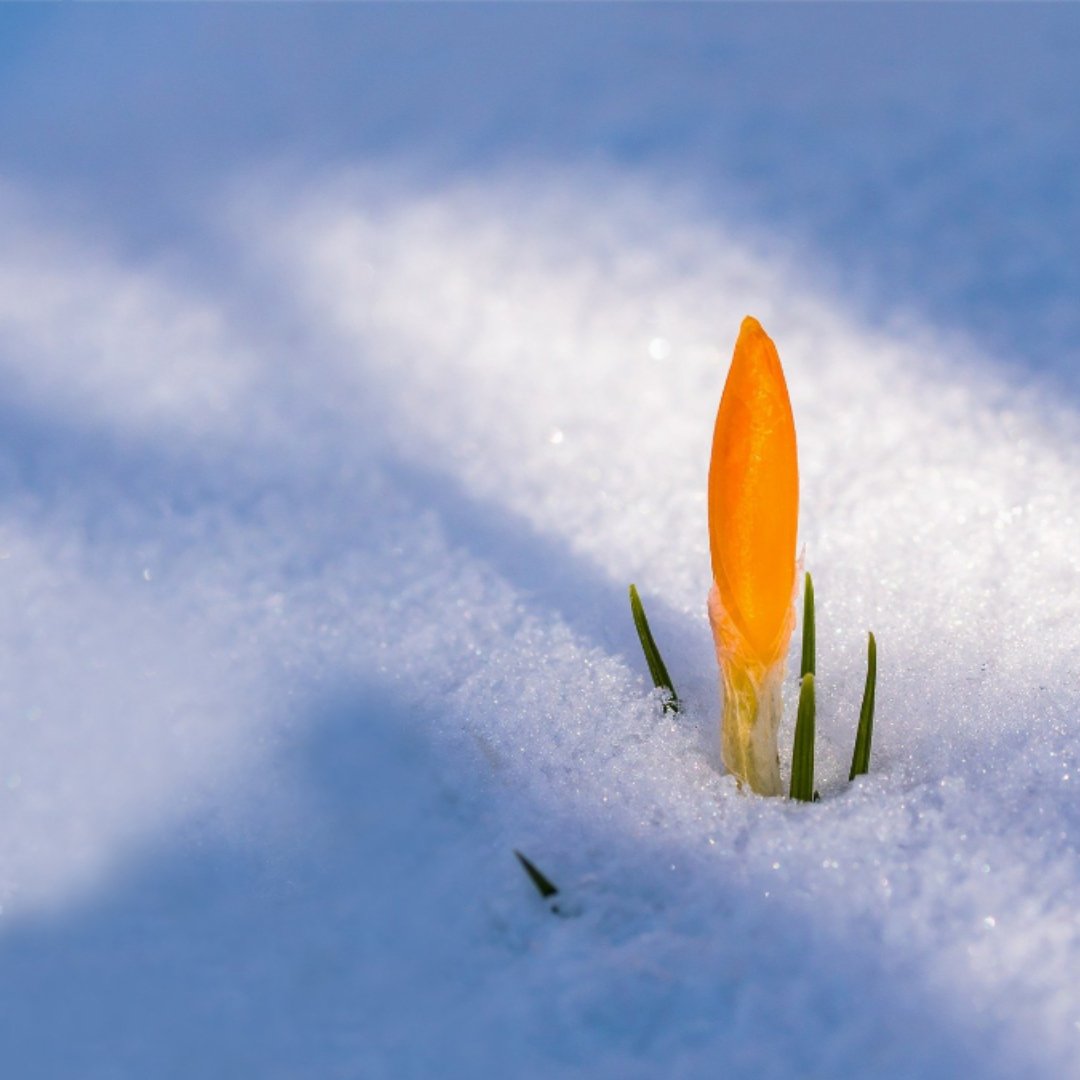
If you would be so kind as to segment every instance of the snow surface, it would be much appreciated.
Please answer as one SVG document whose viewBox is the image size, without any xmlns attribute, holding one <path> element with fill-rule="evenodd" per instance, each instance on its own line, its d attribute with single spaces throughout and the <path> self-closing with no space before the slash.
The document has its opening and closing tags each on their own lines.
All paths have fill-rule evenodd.
<svg viewBox="0 0 1080 1080">
<path fill-rule="evenodd" d="M 198 173 L 192 236 L 178 241 L 156 213 L 79 221 L 51 186 L 12 179 L 0 187 L 0 596 L 0 1048 L 15 1077 L 835 1077 L 1074 1076 L 1080 1045 L 1080 811 L 1078 763 L 1078 415 L 1069 375 L 1074 323 L 1038 306 L 1029 356 L 1021 301 L 999 303 L 996 330 L 920 312 L 917 282 L 887 320 L 845 286 L 844 272 L 784 223 L 718 209 L 692 181 L 674 187 L 660 170 L 560 157 L 441 170 L 363 149 L 334 164 L 305 158 Z M 740 318 L 760 318 L 785 362 L 801 446 L 801 544 L 818 593 L 818 805 L 742 796 L 718 766 L 718 683 L 706 617 L 705 477 L 713 417 Z M 686 710 L 666 715 L 649 687 L 625 594 L 636 581 Z M 880 643 L 877 721 L 871 775 L 846 784 L 870 628 Z M 512 856 L 518 847 L 561 887 L 556 914 L 539 898 Z M 1052 256 L 1053 291 L 1066 292 L 1072 269 Z M 465 86 L 512 84 L 512 74 L 487 71 Z M 959 198 L 971 164 L 940 181 Z M 924 197 L 913 212 L 932 222 L 941 204 Z M 953 256 L 977 282 L 978 252 Z M 637 99 L 642 132 L 663 129 Z"/>
</svg>

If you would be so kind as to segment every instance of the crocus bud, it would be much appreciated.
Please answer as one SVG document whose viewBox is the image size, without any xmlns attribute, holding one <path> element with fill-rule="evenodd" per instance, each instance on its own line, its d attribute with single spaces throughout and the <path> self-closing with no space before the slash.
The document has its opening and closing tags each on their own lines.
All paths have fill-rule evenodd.
<svg viewBox="0 0 1080 1080">
<path fill-rule="evenodd" d="M 775 345 L 752 316 L 743 320 L 717 415 L 708 480 L 710 546 L 714 584 L 707 602 L 724 689 L 721 747 L 723 763 L 740 781 L 762 795 L 781 794 L 777 741 L 784 661 L 794 621 L 798 503 L 798 474 L 795 430 L 786 384 Z"/>
</svg>

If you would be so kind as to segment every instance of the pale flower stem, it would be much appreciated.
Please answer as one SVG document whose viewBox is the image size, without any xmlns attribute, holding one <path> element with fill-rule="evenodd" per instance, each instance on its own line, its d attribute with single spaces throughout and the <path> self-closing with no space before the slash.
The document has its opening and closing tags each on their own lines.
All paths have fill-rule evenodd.
<svg viewBox="0 0 1080 1080">
<path fill-rule="evenodd" d="M 761 683 L 757 683 L 744 671 L 725 671 L 721 750 L 723 762 L 730 772 L 757 794 L 770 796 L 783 794 L 779 765 L 777 735 L 782 711 L 781 680 L 778 666 L 765 673 Z"/>
<path fill-rule="evenodd" d="M 721 757 L 726 768 L 753 791 L 762 795 L 782 795 L 783 789 L 780 776 L 777 737 L 782 710 L 781 688 L 784 666 L 782 659 L 767 669 L 745 663 L 733 638 L 715 585 L 709 596 L 709 611 L 719 663 L 723 678 L 723 715 L 721 729 Z"/>
</svg>

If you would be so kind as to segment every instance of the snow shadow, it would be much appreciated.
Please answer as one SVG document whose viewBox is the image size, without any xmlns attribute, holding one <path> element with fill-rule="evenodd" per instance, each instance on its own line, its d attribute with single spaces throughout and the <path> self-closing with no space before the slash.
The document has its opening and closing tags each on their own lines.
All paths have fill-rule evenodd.
<svg viewBox="0 0 1080 1080">
<path fill-rule="evenodd" d="M 941 999 L 861 924 L 833 931 L 798 906 L 695 866 L 712 898 L 704 908 L 692 881 L 627 870 L 680 857 L 679 853 L 570 816 L 509 787 L 476 750 L 392 684 L 368 681 L 311 697 L 294 743 L 283 746 L 273 778 L 296 802 L 294 819 L 267 830 L 257 799 L 242 816 L 249 825 L 224 831 L 203 820 L 139 856 L 92 901 L 66 914 L 18 922 L 0 938 L 0 1043 L 7 1069 L 24 1080 L 159 1078 L 475 1077 L 479 1075 L 714 1076 L 776 1077 L 848 1075 L 928 1077 L 1034 1075 L 963 1015 L 963 1003 Z M 557 918 L 541 903 L 510 854 L 521 845 L 563 886 L 569 917 Z"/>
<path fill-rule="evenodd" d="M 418 514 L 435 514 L 446 541 L 498 574 L 531 609 L 554 615 L 586 641 L 623 658 L 632 670 L 646 670 L 630 614 L 626 584 L 617 583 L 558 535 L 542 532 L 525 518 L 472 492 L 451 473 L 396 456 L 369 461 L 353 447 L 330 441 L 314 460 L 266 457 L 256 445 L 198 445 L 188 440 L 160 440 L 119 432 L 9 401 L 0 405 L 0 500 L 36 506 L 32 513 L 74 521 L 90 560 L 115 558 L 129 544 L 184 545 L 184 519 L 199 521 L 224 514 L 216 529 L 255 521 L 260 529 L 273 529 L 276 522 L 261 520 L 260 504 L 272 496 L 297 512 L 328 498 L 346 504 L 336 480 L 322 474 L 327 458 L 369 473 Z M 358 521 L 379 542 L 361 493 L 354 510 L 333 516 L 305 514 L 304 559 L 313 565 L 342 556 L 356 542 L 348 527 Z M 695 623 L 659 596 L 646 594 L 648 615 L 654 631 L 675 658 L 686 655 L 695 639 Z M 196 535 L 195 544 L 215 543 L 215 539 Z"/>
<path fill-rule="evenodd" d="M 414 503 L 418 511 L 434 512 L 449 544 L 463 549 L 496 572 L 530 608 L 554 615 L 586 641 L 622 658 L 632 670 L 645 670 L 643 654 L 631 620 L 627 584 L 617 583 L 589 558 L 573 551 L 564 537 L 542 531 L 522 516 L 470 491 L 452 474 L 399 457 L 381 459 L 380 467 L 397 491 Z M 662 598 L 646 591 L 649 622 L 660 641 L 672 643 L 671 657 L 688 655 L 679 645 L 694 639 L 694 623 Z"/>
</svg>

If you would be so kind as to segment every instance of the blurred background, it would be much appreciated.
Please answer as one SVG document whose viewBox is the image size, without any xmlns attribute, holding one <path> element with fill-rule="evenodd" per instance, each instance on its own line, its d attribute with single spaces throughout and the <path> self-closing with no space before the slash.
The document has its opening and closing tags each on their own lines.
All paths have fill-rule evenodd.
<svg viewBox="0 0 1080 1080">
<path fill-rule="evenodd" d="M 976 335 L 995 355 L 1069 376 L 1080 340 L 1077 171 L 1079 148 L 1076 58 L 1080 21 L 1068 5 L 1000 6 L 813 5 L 449 6 L 424 5 L 73 11 L 28 5 L 4 9 L 0 53 L 0 164 L 6 177 L 150 250 L 183 239 L 209 191 L 246 164 L 391 163 L 427 185 L 505 165 L 609 166 L 654 177 L 710 212 L 776 233 L 872 317 L 887 322 L 911 311 Z"/>
</svg>

